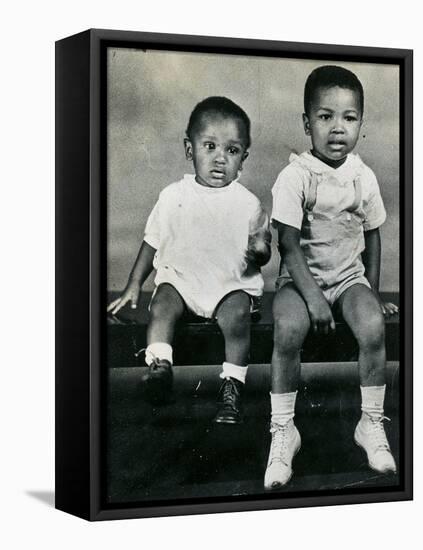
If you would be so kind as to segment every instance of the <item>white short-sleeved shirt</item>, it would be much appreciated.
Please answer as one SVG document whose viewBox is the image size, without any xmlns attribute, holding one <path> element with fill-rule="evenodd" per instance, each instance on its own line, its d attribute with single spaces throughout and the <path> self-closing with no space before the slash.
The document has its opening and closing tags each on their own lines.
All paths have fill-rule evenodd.
<svg viewBox="0 0 423 550">
<path fill-rule="evenodd" d="M 336 216 L 341 212 L 348 209 L 354 200 L 354 179 L 360 177 L 362 192 L 362 201 L 361 205 L 364 215 L 363 229 L 366 231 L 377 228 L 383 224 L 386 218 L 386 213 L 375 174 L 356 154 L 349 154 L 345 162 L 337 169 L 328 166 L 309 152 L 305 152 L 300 155 L 291 154 L 290 159 L 290 164 L 281 171 L 272 189 L 273 200 L 272 219 L 301 230 L 304 212 L 303 208 L 307 196 L 310 183 L 310 172 L 313 172 L 321 177 L 318 189 L 317 201 L 313 211 L 329 219 Z"/>
<path fill-rule="evenodd" d="M 249 235 L 258 221 L 263 219 L 263 210 L 257 197 L 235 180 L 223 188 L 206 187 L 196 183 L 194 175 L 185 175 L 183 179 L 170 185 L 163 190 L 147 221 L 144 240 L 156 250 L 154 266 L 157 271 L 155 281 L 156 286 L 166 282 L 172 284 L 181 295 L 189 308 L 197 314 L 206 317 L 212 317 L 216 307 L 222 298 L 229 293 L 236 290 L 243 290 L 253 296 L 261 296 L 264 284 L 261 272 L 248 277 L 244 273 L 246 267 L 245 256 Z"/>
<path fill-rule="evenodd" d="M 378 228 L 385 220 L 386 214 L 376 178 L 372 170 L 362 162 L 358 155 L 350 154 L 342 166 L 336 169 L 330 167 L 315 157 L 311 153 L 307 152 L 300 155 L 291 155 L 289 165 L 280 173 L 272 190 L 273 198 L 272 219 L 300 230 L 301 234 L 300 244 L 311 272 L 319 286 L 325 291 L 332 302 L 349 286 L 358 282 L 369 285 L 364 276 L 364 267 L 361 260 L 361 254 L 364 249 L 364 231 Z M 316 185 L 315 204 L 305 219 L 305 207 L 309 202 L 310 185 L 314 177 Z M 282 262 L 280 273 L 282 279 L 289 279 L 289 272 Z"/>
</svg>

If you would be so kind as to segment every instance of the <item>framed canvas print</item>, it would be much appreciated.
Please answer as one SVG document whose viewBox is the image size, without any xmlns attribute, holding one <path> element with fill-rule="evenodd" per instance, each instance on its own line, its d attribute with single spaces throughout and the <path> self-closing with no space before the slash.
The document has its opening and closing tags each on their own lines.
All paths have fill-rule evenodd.
<svg viewBox="0 0 423 550">
<path fill-rule="evenodd" d="M 56 508 L 90 520 L 97 520 L 401 500 L 412 499 L 412 51 L 405 50 L 97 30 L 90 30 L 56 42 L 56 310 Z"/>
</svg>

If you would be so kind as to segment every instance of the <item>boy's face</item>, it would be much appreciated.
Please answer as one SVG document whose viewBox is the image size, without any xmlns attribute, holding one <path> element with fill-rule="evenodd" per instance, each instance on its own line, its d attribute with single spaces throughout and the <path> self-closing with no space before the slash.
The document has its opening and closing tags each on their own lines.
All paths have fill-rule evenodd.
<svg viewBox="0 0 423 550">
<path fill-rule="evenodd" d="M 197 182 L 202 185 L 216 188 L 226 186 L 236 178 L 243 162 L 248 156 L 246 149 L 247 138 L 243 122 L 234 117 L 224 117 L 211 113 L 205 113 L 202 117 L 191 140 L 187 138 L 184 142 L 185 146 L 186 158 L 193 161 Z"/>
<path fill-rule="evenodd" d="M 328 88 L 318 88 L 315 92 L 308 114 L 303 114 L 303 122 L 306 135 L 310 135 L 313 147 L 312 152 L 315 156 L 330 166 L 335 167 L 340 166 L 345 161 L 347 156 L 354 148 L 358 139 L 362 121 L 362 115 L 358 93 L 349 89 L 336 86 Z"/>
</svg>

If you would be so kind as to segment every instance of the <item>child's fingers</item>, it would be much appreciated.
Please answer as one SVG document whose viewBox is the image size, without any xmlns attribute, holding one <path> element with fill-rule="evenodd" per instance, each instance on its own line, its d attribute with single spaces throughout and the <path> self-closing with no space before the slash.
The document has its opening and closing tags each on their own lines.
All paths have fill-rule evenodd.
<svg viewBox="0 0 423 550">
<path fill-rule="evenodd" d="M 390 303 L 386 303 L 385 305 L 384 303 L 386 311 L 389 315 L 393 315 L 397 313 L 398 313 L 399 309 L 395 304 Z"/>
<path fill-rule="evenodd" d="M 129 300 L 125 299 L 120 299 L 111 313 L 115 315 L 127 302 Z"/>
<path fill-rule="evenodd" d="M 322 324 L 324 334 L 327 335 L 332 332 L 334 332 L 336 327 L 333 317 L 331 317 L 331 318 L 325 321 Z"/>
<path fill-rule="evenodd" d="M 116 305 L 117 304 L 119 303 L 120 299 L 119 297 L 118 299 L 117 299 L 110 303 L 108 307 L 107 308 L 107 312 L 110 312 Z"/>
</svg>

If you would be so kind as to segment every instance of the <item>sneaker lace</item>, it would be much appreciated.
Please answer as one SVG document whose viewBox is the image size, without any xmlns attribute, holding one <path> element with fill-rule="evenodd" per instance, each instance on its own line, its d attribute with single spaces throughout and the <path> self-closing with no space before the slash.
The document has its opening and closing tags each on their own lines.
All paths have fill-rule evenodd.
<svg viewBox="0 0 423 550">
<path fill-rule="evenodd" d="M 385 416 L 378 417 L 369 417 L 371 423 L 372 433 L 375 449 L 379 451 L 390 450 L 390 447 L 386 435 L 383 424 L 384 420 L 391 421 L 391 419 Z"/>
<path fill-rule="evenodd" d="M 136 352 L 134 354 L 135 357 L 138 357 L 141 353 L 146 351 L 147 348 L 142 348 L 140 349 Z"/>
<path fill-rule="evenodd" d="M 289 423 L 283 425 L 273 424 L 271 426 L 270 432 L 272 435 L 272 441 L 270 455 L 270 463 L 275 461 L 279 461 L 288 466 L 288 439 Z"/>
</svg>

